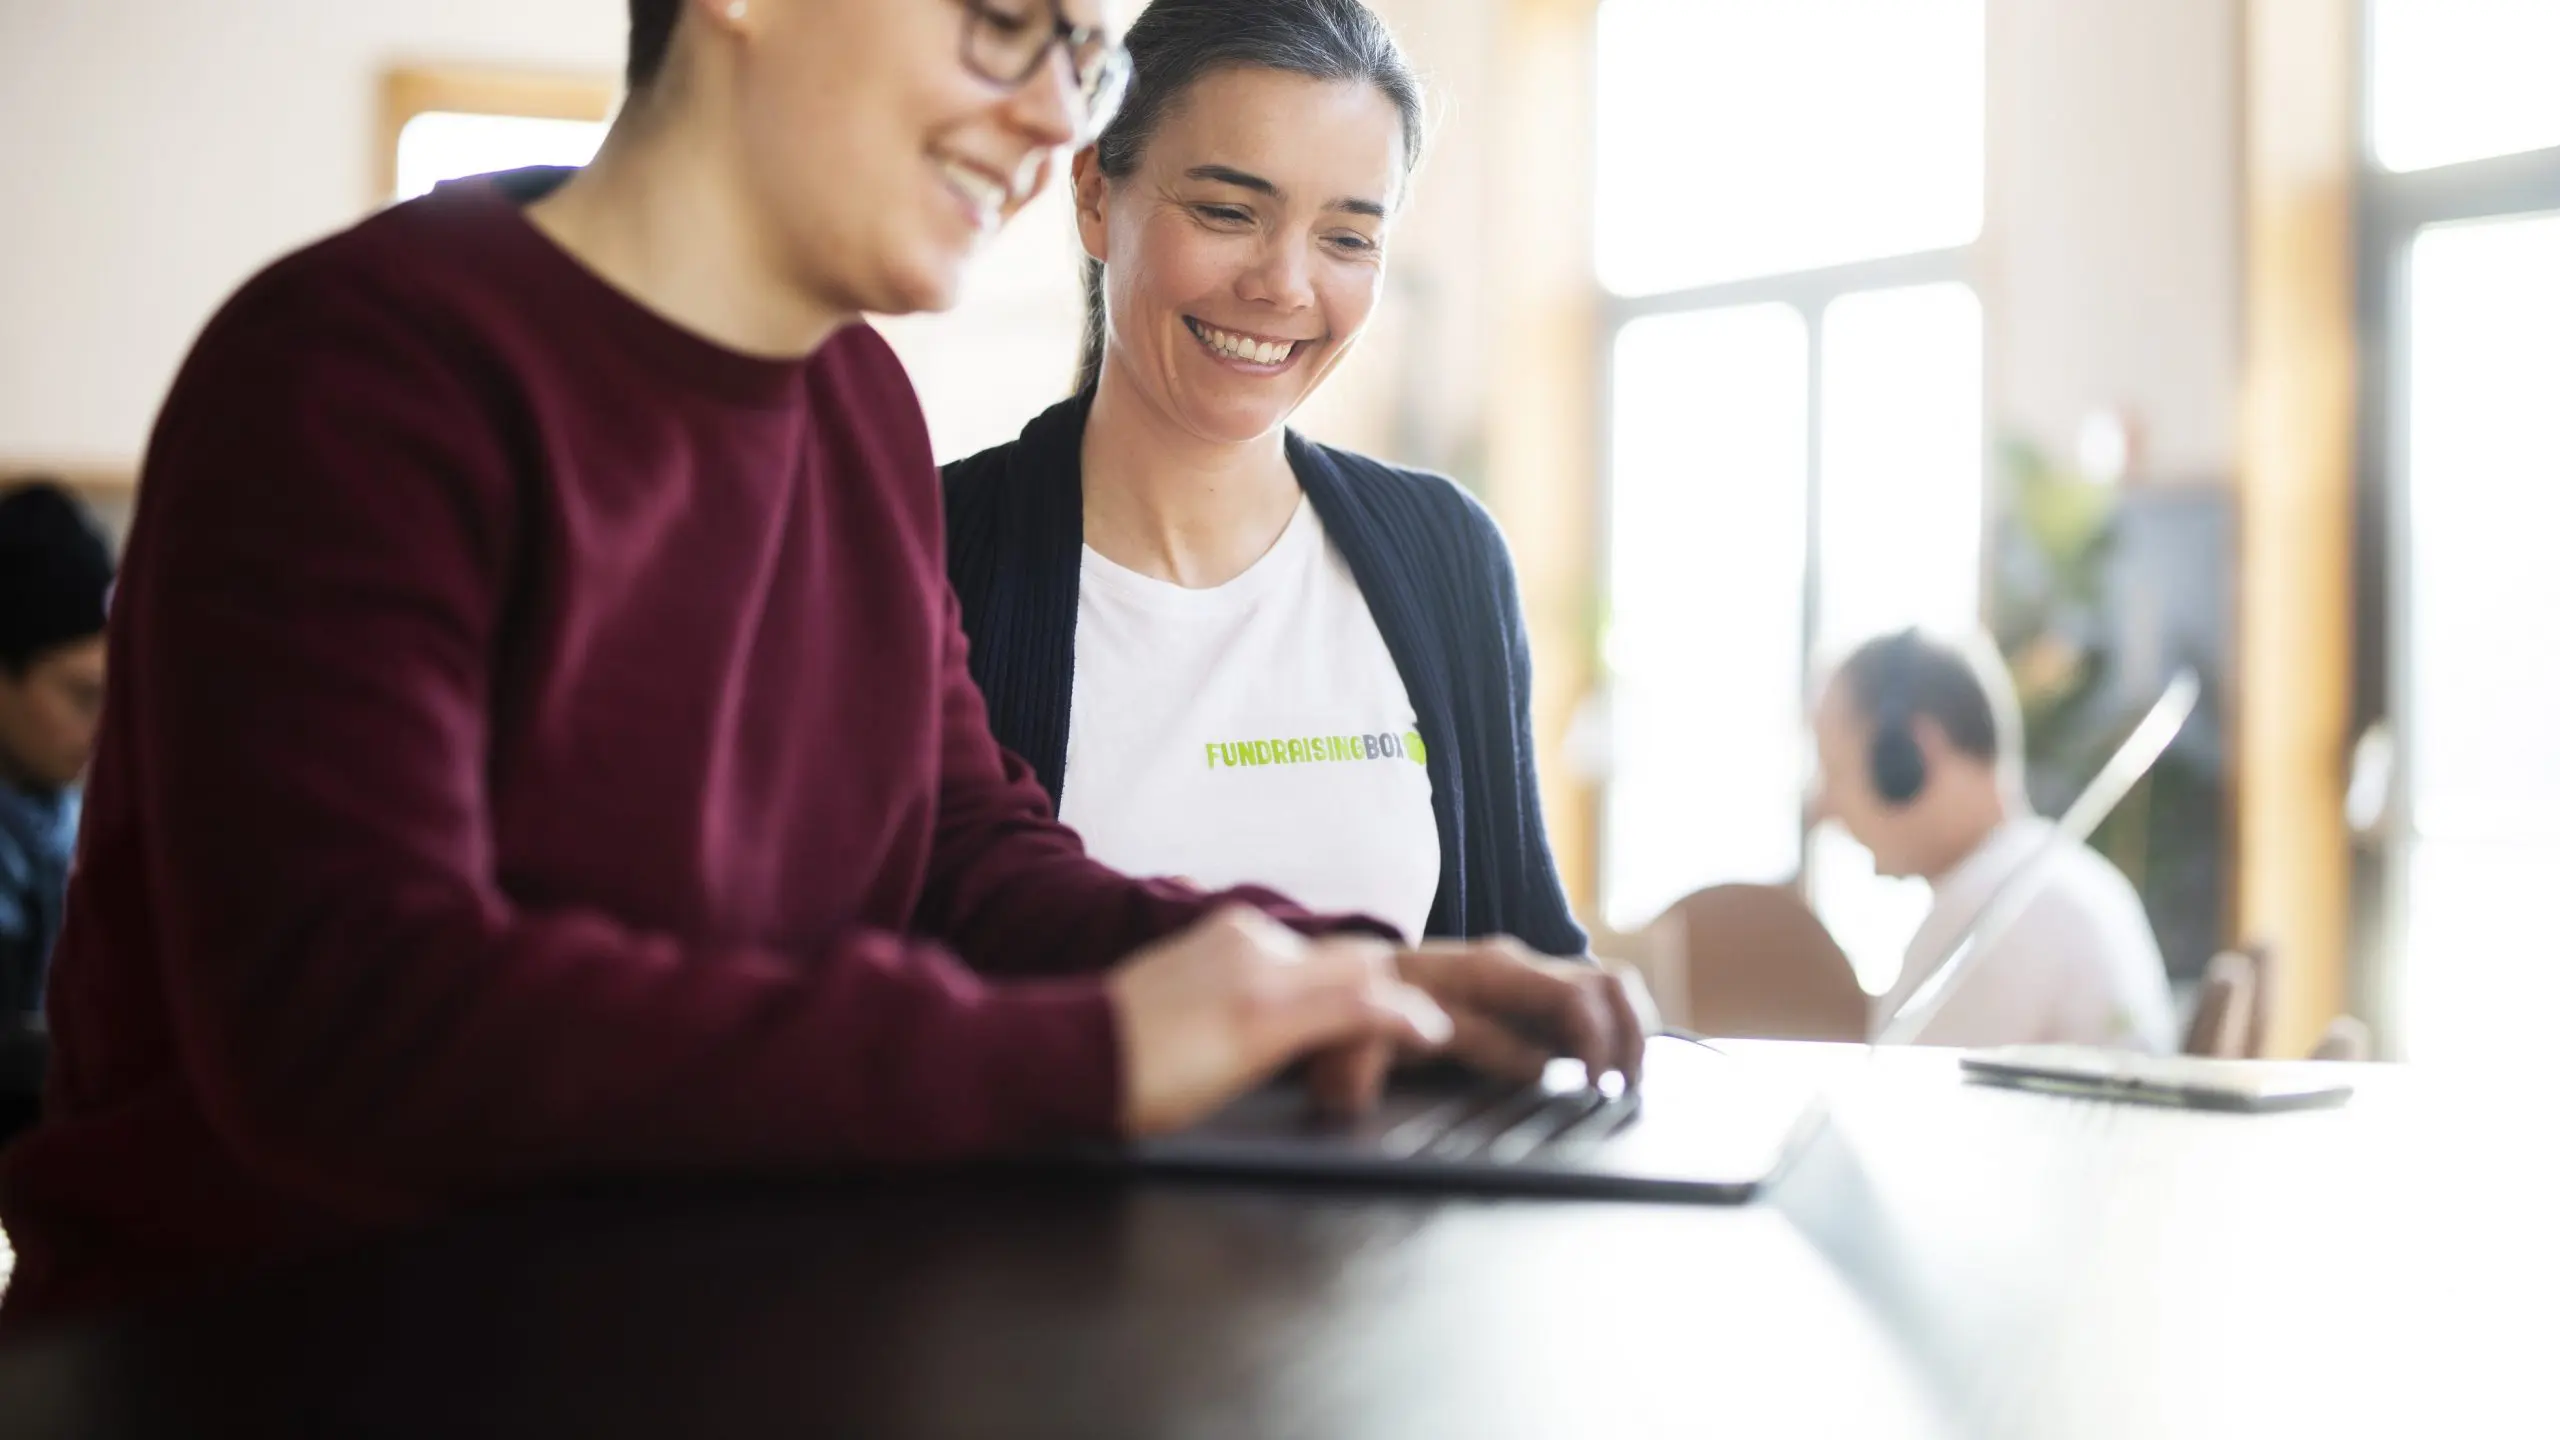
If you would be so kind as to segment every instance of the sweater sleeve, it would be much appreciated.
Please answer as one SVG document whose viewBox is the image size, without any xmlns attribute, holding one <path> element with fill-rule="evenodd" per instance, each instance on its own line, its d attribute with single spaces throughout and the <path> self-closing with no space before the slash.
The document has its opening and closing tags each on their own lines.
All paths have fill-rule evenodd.
<svg viewBox="0 0 2560 1440">
<path fill-rule="evenodd" d="M 1517 832 L 1508 847 L 1516 857 L 1517 875 L 1502 878 L 1519 886 L 1520 940 L 1545 954 L 1578 958 L 1589 951 L 1588 935 L 1575 919 L 1555 862 L 1544 817 L 1535 743 L 1532 658 L 1515 566 L 1498 524 L 1479 504 L 1461 496 L 1476 552 L 1482 557 L 1496 633 L 1491 637 L 1505 689 L 1484 697 L 1485 703 L 1507 706 L 1512 737 Z"/>
<path fill-rule="evenodd" d="M 880 930 L 852 929 L 802 955 L 690 943 L 586 908 L 517 904 L 498 881 L 487 784 L 491 680 L 516 546 L 504 407 L 407 317 L 353 287 L 302 283 L 280 296 L 270 280 L 217 321 L 179 381 L 154 442 L 142 524 L 115 611 L 119 706 L 135 707 L 135 788 L 173 1022 L 186 1068 L 220 1130 L 253 1164 L 358 1204 L 455 1193 L 576 1170 L 950 1158 L 1115 1126 L 1118 1104 L 1116 1037 L 1106 997 L 1090 980 L 993 986 L 936 945 Z"/>
<path fill-rule="evenodd" d="M 1304 933 L 1357 932 L 1395 940 L 1394 928 L 1371 918 L 1314 916 L 1271 891 L 1248 886 L 1209 895 L 1174 881 L 1130 879 L 1088 857 L 1074 832 L 1054 820 L 1048 797 L 1024 761 L 999 746 L 989 733 L 984 700 L 969 671 L 957 600 L 947 602 L 942 702 L 944 756 L 934 853 L 917 917 L 920 928 L 949 940 L 977 969 L 992 974 L 1065 975 L 1099 970 L 1231 903 L 1252 904 Z"/>
</svg>

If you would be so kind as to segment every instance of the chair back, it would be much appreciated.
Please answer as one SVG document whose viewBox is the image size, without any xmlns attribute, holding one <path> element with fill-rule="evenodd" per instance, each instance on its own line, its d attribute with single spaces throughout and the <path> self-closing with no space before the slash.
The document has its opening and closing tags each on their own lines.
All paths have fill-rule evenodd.
<svg viewBox="0 0 2560 1440">
<path fill-rule="evenodd" d="M 2320 1061 L 2361 1063 L 2373 1060 L 2374 1042 L 2369 1026 L 2353 1015 L 2341 1014 L 2333 1019 L 2309 1058 Z"/>
<path fill-rule="evenodd" d="M 2219 1058 L 2253 1058 L 2259 1052 L 2251 1040 L 2259 1004 L 2259 967 L 2251 955 L 2238 951 L 2226 951 L 2213 957 L 2198 989 L 2190 1022 L 2181 1049 L 2186 1055 Z"/>
<path fill-rule="evenodd" d="M 1665 1019 L 1706 1036 L 1863 1042 L 1869 1026 L 1869 1002 L 1843 949 L 1794 890 L 1772 885 L 1728 884 L 1703 889 L 1672 905 L 1643 932 L 1644 968 Z"/>
</svg>

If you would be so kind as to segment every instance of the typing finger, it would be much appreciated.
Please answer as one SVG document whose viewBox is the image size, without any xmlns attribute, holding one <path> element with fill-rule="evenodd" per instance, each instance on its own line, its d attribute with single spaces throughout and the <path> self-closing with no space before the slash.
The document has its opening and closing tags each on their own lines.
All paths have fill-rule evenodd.
<svg viewBox="0 0 2560 1440">
<path fill-rule="evenodd" d="M 1302 956 L 1266 975 L 1277 1032 L 1273 1037 L 1283 1056 L 1348 1042 L 1379 1042 L 1428 1050 L 1444 1042 L 1450 1031 L 1450 1016 L 1429 996 L 1393 976 L 1390 951 L 1374 940 L 1331 939 L 1308 945 Z"/>
<path fill-rule="evenodd" d="M 1621 1047 L 1609 1000 L 1602 992 L 1603 977 L 1591 966 L 1554 961 L 1533 955 L 1513 940 L 1496 940 L 1429 946 L 1403 956 L 1403 963 L 1433 995 L 1451 1007 L 1500 1017 L 1514 1028 L 1582 1062 L 1593 1079 L 1620 1066 Z"/>
<path fill-rule="evenodd" d="M 1606 995 L 1609 999 L 1617 1037 L 1618 1068 L 1631 1087 L 1641 1082 L 1647 1038 L 1658 1026 L 1651 1014 L 1652 1005 L 1639 975 L 1630 967 L 1616 962 L 1600 962 Z"/>
<path fill-rule="evenodd" d="M 1481 1074 L 1523 1085 L 1538 1080 L 1552 1056 L 1551 1052 L 1495 1017 L 1462 1008 L 1452 1012 L 1453 1034 L 1442 1052 Z"/>
<path fill-rule="evenodd" d="M 1309 1095 L 1320 1112 L 1341 1118 L 1360 1114 L 1377 1104 L 1394 1059 L 1394 1046 L 1380 1039 L 1334 1046 L 1318 1053 L 1309 1064 L 1308 1077 Z"/>
</svg>

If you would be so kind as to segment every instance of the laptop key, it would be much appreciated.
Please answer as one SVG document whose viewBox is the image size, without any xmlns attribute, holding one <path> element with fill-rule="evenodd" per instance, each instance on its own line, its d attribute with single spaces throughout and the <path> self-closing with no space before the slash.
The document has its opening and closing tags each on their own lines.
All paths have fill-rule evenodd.
<svg viewBox="0 0 2560 1440">
<path fill-rule="evenodd" d="M 1639 1092 L 1630 1090 L 1604 1099 L 1602 1103 L 1588 1110 L 1572 1124 L 1553 1135 L 1535 1157 L 1543 1165 L 1572 1165 L 1587 1159 L 1638 1117 L 1642 1107 Z"/>
<path fill-rule="evenodd" d="M 1546 1105 L 1514 1126 L 1485 1148 L 1482 1158 L 1496 1165 L 1515 1165 L 1525 1161 L 1556 1138 L 1567 1133 L 1609 1103 L 1609 1097 L 1597 1090 L 1586 1090 L 1552 1097 Z"/>
<path fill-rule="evenodd" d="M 1397 1124 L 1377 1141 L 1381 1154 L 1399 1160 L 1416 1158 L 1431 1150 L 1450 1133 L 1503 1099 L 1501 1092 L 1472 1092 L 1443 1101 Z"/>
<path fill-rule="evenodd" d="M 1505 1093 L 1499 1092 L 1495 1101 L 1461 1123 L 1450 1128 L 1419 1153 L 1426 1159 L 1447 1162 L 1460 1162 L 1472 1159 L 1512 1128 L 1540 1112 L 1555 1096 L 1540 1087 L 1532 1086 Z"/>
</svg>

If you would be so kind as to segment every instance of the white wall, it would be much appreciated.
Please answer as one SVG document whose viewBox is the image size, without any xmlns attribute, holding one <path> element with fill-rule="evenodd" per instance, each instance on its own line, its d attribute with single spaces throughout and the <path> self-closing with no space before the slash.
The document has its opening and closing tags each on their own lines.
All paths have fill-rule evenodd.
<svg viewBox="0 0 2560 1440">
<path fill-rule="evenodd" d="M 1989 180 L 1982 277 L 1988 329 L 1989 401 L 1995 431 L 2023 433 L 2068 456 L 2081 420 L 2095 409 L 2125 407 L 2136 413 L 2148 433 L 2149 475 L 2169 481 L 2229 480 L 2235 458 L 2240 346 L 2240 0 L 1992 0 L 1989 9 Z"/>
<path fill-rule="evenodd" d="M 404 62 L 484 63 L 610 74 L 618 70 L 625 38 L 624 0 L 7 0 L 0 4 L 0 196 L 10 197 L 0 241 L 0 457 L 129 466 L 137 460 L 161 396 L 194 333 L 227 294 L 269 259 L 356 219 L 374 203 L 377 89 L 383 69 Z"/>
<path fill-rule="evenodd" d="M 1496 0 L 1369 0 L 1396 34 L 1426 84 L 1430 120 L 1423 164 L 1392 235 L 1388 292 L 1365 340 L 1299 417 L 1300 428 L 1320 438 L 1405 463 L 1459 472 L 1470 481 L 1482 481 L 1473 447 L 1481 435 L 1487 393 L 1492 383 L 1493 280 L 1486 263 L 1496 109 L 1506 101 L 1495 90 Z"/>
</svg>

